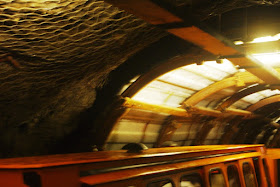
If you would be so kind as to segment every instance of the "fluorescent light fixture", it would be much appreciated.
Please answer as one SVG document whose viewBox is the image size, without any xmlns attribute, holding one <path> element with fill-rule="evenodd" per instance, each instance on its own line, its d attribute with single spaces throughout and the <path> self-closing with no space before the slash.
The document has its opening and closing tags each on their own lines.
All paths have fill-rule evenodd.
<svg viewBox="0 0 280 187">
<path fill-rule="evenodd" d="M 272 41 L 276 41 L 279 39 L 272 37 L 274 36 L 264 36 L 266 37 L 262 37 L 256 38 L 252 41 L 249 43 L 259 43 Z"/>
<path fill-rule="evenodd" d="M 242 41 L 234 41 L 235 46 L 236 45 L 241 45 L 245 43 Z"/>
<path fill-rule="evenodd" d="M 277 41 L 280 39 L 280 33 L 277 34 L 273 36 L 266 36 L 260 37 L 253 39 L 254 40 L 248 43 L 260 43 L 264 42 Z"/>
</svg>

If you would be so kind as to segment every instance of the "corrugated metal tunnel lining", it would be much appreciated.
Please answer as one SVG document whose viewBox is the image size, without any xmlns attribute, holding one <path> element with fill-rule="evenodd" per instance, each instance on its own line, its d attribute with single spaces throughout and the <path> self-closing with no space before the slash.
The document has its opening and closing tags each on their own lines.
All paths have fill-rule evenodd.
<svg viewBox="0 0 280 187">
<path fill-rule="evenodd" d="M 142 142 L 150 147 L 159 146 L 164 143 L 161 139 L 161 133 L 167 133 L 163 139 L 167 142 L 171 140 L 179 145 L 195 145 L 200 137 L 199 133 L 205 126 L 204 124 L 210 125 L 211 127 L 198 144 L 209 144 L 230 143 L 232 142 L 221 142 L 222 137 L 225 132 L 225 126 L 231 125 L 232 120 L 239 116 L 246 118 L 258 118 L 262 117 L 251 113 L 265 105 L 259 104 L 269 99 L 279 97 L 280 91 L 277 89 L 272 90 L 259 79 L 247 72 L 244 72 L 244 69 L 238 70 L 228 60 L 220 64 L 214 61 L 205 61 L 202 65 L 192 64 L 178 68 L 159 77 L 148 84 L 133 96 L 130 98 L 136 101 L 128 106 L 130 109 L 119 120 L 113 130 L 107 142 L 107 149 L 119 149 L 128 142 Z M 170 123 L 170 118 L 171 110 L 177 110 L 174 108 L 184 108 L 184 103 L 187 103 L 189 98 L 194 97 L 197 92 L 204 89 L 206 93 L 216 88 L 220 88 L 219 89 L 204 96 L 204 98 L 196 101 L 194 106 L 185 110 L 182 109 L 182 113 L 186 113 L 185 118 L 178 113 L 177 116 L 184 119 L 174 119 Z M 240 110 L 240 114 L 234 114 L 235 109 Z M 164 106 L 169 107 L 169 110 L 162 110 Z M 241 94 L 249 90 L 250 91 L 247 95 Z M 164 126 L 170 126 L 163 132 Z M 158 107 L 155 111 L 151 106 Z M 231 100 L 231 104 L 226 104 Z M 230 81 L 234 83 L 227 84 Z M 276 120 L 271 122 L 277 122 L 277 118 Z"/>
<path fill-rule="evenodd" d="M 132 54 L 157 40 L 166 34 L 153 27 L 132 15 L 99 0 L 75 0 L 71 1 L 65 0 L 60 1 L 44 0 L 14 0 L 10 1 L 2 0 L 0 4 L 0 101 L 0 126 L 1 130 L 0 145 L 5 151 L 1 152 L 0 156 L 5 157 L 16 155 L 21 156 L 25 155 L 46 154 L 62 139 L 76 129 L 83 113 L 94 104 L 96 94 L 95 87 L 103 85 L 109 73 L 121 64 Z"/>
<path fill-rule="evenodd" d="M 272 146 L 277 146 L 277 136 L 271 141 L 277 129 L 267 118 L 259 125 L 260 132 L 249 133 L 251 121 L 242 117 L 251 118 L 262 114 L 276 122 L 278 117 L 278 91 L 268 86 L 254 76 L 241 72 L 233 66 L 228 70 L 228 61 L 221 64 L 206 62 L 202 65 L 192 64 L 213 59 L 213 55 L 196 48 L 191 44 L 172 37 L 161 28 L 157 28 L 131 14 L 100 0 L 57 1 L 53 0 L 12 0 L 6 1 L 0 0 L 0 40 L 0 144 L 2 148 L 1 157 L 21 156 L 67 152 L 89 151 L 95 145 L 103 144 L 110 134 L 110 125 L 117 124 L 113 130 L 110 138 L 106 141 L 108 149 L 117 149 L 124 143 L 133 141 L 146 143 L 149 147 L 158 146 L 165 141 L 172 140 L 182 145 L 255 142 L 267 143 Z M 114 121 L 117 115 L 112 117 L 110 121 L 100 120 L 99 115 L 110 114 L 107 110 L 121 88 L 131 80 L 145 74 L 156 80 L 148 85 L 146 90 L 139 91 L 133 98 L 129 89 L 124 92 L 133 100 L 167 107 L 153 109 L 169 111 L 178 108 L 174 114 L 181 114 L 174 119 L 168 113 L 131 108 L 119 122 Z M 221 28 L 224 34 L 234 40 L 241 39 L 239 25 L 241 17 L 231 15 L 237 7 L 236 15 L 242 15 L 243 7 L 254 6 L 262 1 L 251 1 L 245 2 L 237 0 L 230 5 L 222 3 L 218 5 L 212 2 L 196 1 L 192 7 L 195 14 L 202 20 L 211 25 L 222 14 L 222 27 L 227 25 L 227 29 Z M 234 85 L 216 91 L 192 106 L 181 103 L 211 85 L 224 85 L 223 81 Z M 168 67 L 160 75 L 179 67 L 186 66 L 157 78 L 157 69 L 166 61 Z M 117 107 L 112 110 L 120 115 L 126 107 L 119 107 L 119 103 L 114 103 Z M 257 44 L 248 44 L 243 46 L 258 51 Z M 185 110 L 191 111 L 192 116 L 185 119 Z M 236 141 L 240 135 L 248 133 L 243 140 Z M 228 19 L 233 19 L 235 24 L 228 26 Z M 232 114 L 237 117 L 232 120 L 227 114 Z M 269 112 L 268 104 L 276 110 Z M 278 40 L 269 43 L 278 46 Z M 272 1 L 271 5 L 278 5 L 278 1 Z M 151 93 L 157 94 L 157 97 L 150 97 Z M 120 100 L 130 106 L 131 102 Z M 139 89 L 145 85 L 138 84 Z M 170 131 L 169 137 L 164 134 Z M 276 22 L 274 17 L 270 23 Z M 270 33 L 272 37 L 278 33 Z M 274 12 L 280 11 L 274 7 Z M 251 16 L 248 22 L 254 20 Z"/>
</svg>

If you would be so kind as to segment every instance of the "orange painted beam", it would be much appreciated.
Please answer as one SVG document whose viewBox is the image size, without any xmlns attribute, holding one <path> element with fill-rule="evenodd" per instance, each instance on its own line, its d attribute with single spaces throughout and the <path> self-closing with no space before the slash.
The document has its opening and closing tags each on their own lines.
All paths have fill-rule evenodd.
<svg viewBox="0 0 280 187">
<path fill-rule="evenodd" d="M 233 44 L 233 42 L 212 30 L 206 27 L 201 25 L 199 22 L 195 21 L 195 18 L 187 12 L 184 12 L 184 15 L 180 15 L 179 11 L 174 7 L 168 7 L 161 2 L 157 0 L 157 4 L 149 0 L 105 0 L 108 2 L 137 16 L 152 24 L 159 26 L 163 28 L 168 32 L 176 36 L 194 44 L 211 53 L 217 56 L 228 56 L 227 59 L 229 59 L 233 64 L 241 66 L 245 68 L 250 72 L 268 84 L 274 85 L 280 85 L 280 74 L 271 67 L 266 65 L 249 55 L 244 53 L 243 49 Z M 169 10 L 172 8 L 172 12 Z M 182 18 L 183 16 L 185 20 Z"/>
</svg>

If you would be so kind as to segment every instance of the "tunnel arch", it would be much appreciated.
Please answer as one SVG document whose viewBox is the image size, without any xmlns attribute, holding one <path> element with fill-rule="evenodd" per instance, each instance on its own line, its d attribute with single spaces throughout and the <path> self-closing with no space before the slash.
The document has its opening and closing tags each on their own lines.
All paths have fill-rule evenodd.
<svg viewBox="0 0 280 187">
<path fill-rule="evenodd" d="M 15 155 L 20 156 L 39 154 L 91 151 L 93 146 L 103 147 L 111 132 L 115 123 L 125 117 L 124 128 L 131 128 L 130 133 L 142 141 L 149 143 L 149 147 L 160 146 L 164 141 L 171 140 L 181 145 L 216 143 L 232 143 L 234 138 L 226 135 L 242 132 L 241 125 L 252 123 L 254 119 L 261 119 L 264 112 L 266 118 L 260 127 L 264 133 L 262 142 L 275 135 L 271 145 L 277 146 L 277 134 L 271 132 L 277 130 L 277 124 L 271 124 L 270 120 L 274 120 L 278 115 L 278 111 L 270 112 L 268 106 L 273 106 L 277 109 L 277 104 L 272 103 L 259 108 L 253 112 L 245 109 L 275 94 L 272 90 L 279 88 L 279 77 L 273 65 L 258 63 L 252 53 L 266 53 L 279 50 L 280 42 L 252 43 L 253 39 L 259 37 L 261 25 L 273 39 L 279 32 L 279 5 L 278 1 L 265 2 L 267 6 L 261 5 L 262 1 L 234 1 L 233 4 L 210 2 L 199 0 L 192 6 L 168 8 L 164 10 L 180 23 L 172 23 L 172 19 L 168 19 L 171 23 L 164 23 L 164 19 L 160 19 L 162 24 L 151 22 L 152 16 L 142 16 L 142 20 L 120 8 L 118 4 L 112 5 L 106 2 L 116 3 L 120 1 L 81 0 L 59 1 L 44 0 L 40 1 L 31 0 L 23 4 L 18 0 L 1 3 L 2 15 L 0 20 L 2 24 L 0 31 L 3 35 L 0 52 L 1 73 L 0 91 L 1 99 L 1 146 L 5 150 L 0 155 L 6 157 Z M 132 98 L 143 87 L 157 77 L 166 72 L 192 63 L 203 64 L 203 61 L 214 60 L 220 63 L 225 59 L 232 60 L 241 72 L 245 69 L 264 81 L 248 82 L 240 77 L 236 78 L 236 86 L 219 89 L 210 94 L 210 88 L 203 91 L 205 98 L 201 100 L 193 94 L 205 88 L 189 90 L 182 94 L 185 98 L 176 99 L 172 94 L 165 99 L 170 106 L 136 101 Z M 127 141 L 135 141 L 128 136 L 114 137 L 116 142 L 127 137 Z M 244 43 L 236 47 L 232 41 L 240 40 Z M 246 141 L 253 142 L 256 130 Z M 138 128 L 133 128 L 133 120 L 137 120 Z M 207 81 L 216 84 L 215 77 Z M 259 84 L 258 90 L 253 89 L 255 83 Z M 200 36 L 205 36 L 204 41 L 198 40 Z M 141 8 L 138 13 L 148 13 Z M 204 24 L 213 27 L 206 30 Z M 172 105 L 171 99 L 179 101 Z M 175 87 L 178 92 L 184 88 Z M 167 85 L 165 81 L 161 80 L 162 85 Z M 270 91 L 264 94 L 265 88 Z M 181 104 L 185 101 L 191 104 Z M 206 132 L 199 131 L 205 128 Z M 141 131 L 146 133 L 136 134 Z M 190 72 L 197 75 L 198 72 Z M 248 14 L 244 15 L 245 10 Z"/>
<path fill-rule="evenodd" d="M 246 94 L 237 95 L 238 100 L 236 97 L 231 96 L 228 98 L 235 98 L 235 101 L 228 105 L 227 108 L 231 106 L 235 102 L 236 102 L 246 96 L 252 94 L 259 92 L 263 90 L 269 90 L 269 85 L 262 84 L 265 83 L 255 76 L 247 72 L 238 72 L 230 76 L 214 83 L 200 90 L 192 95 L 187 99 L 183 103 L 181 107 L 186 108 L 188 113 L 188 107 L 190 103 L 194 106 L 201 101 L 206 98 L 224 89 L 237 86 L 237 91 L 242 90 L 247 90 L 248 93 Z M 204 144 L 206 138 L 210 136 L 209 133 L 218 126 L 218 125 L 210 125 L 219 123 L 219 127 L 220 126 L 229 125 L 233 120 L 233 128 L 237 128 L 242 121 L 242 118 L 237 119 L 236 120 L 237 116 L 223 116 L 218 115 L 213 119 L 209 118 L 205 121 L 201 127 L 202 130 L 197 132 L 197 134 L 190 144 L 193 145 L 197 145 Z M 160 130 L 159 137 L 154 144 L 154 146 L 160 146 L 165 141 L 169 141 L 180 126 L 177 121 L 177 117 L 169 116 L 162 125 L 163 126 Z M 131 88 L 128 88 L 129 92 L 124 91 L 123 94 L 125 97 L 130 95 L 126 93 L 133 93 L 130 91 L 138 87 L 138 90 L 141 90 L 139 86 L 137 86 L 138 83 L 142 84 L 146 81 L 146 86 L 150 82 L 144 79 L 140 77 L 138 80 L 131 84 Z M 160 77 L 159 73 L 164 74 L 163 69 L 168 69 L 165 71 L 169 72 L 170 69 L 165 67 L 171 62 L 166 62 L 168 63 L 162 65 L 165 68 L 161 68 L 159 65 L 155 70 L 154 78 L 156 76 Z M 221 136 L 217 141 L 217 143 L 228 143 L 232 140 Z M 151 78 L 150 74 L 154 74 L 152 69 L 151 71 L 143 75 L 143 77 L 147 76 Z M 170 134 L 167 136 L 168 138 L 164 137 L 164 134 Z M 256 85 L 257 89 L 251 89 Z M 133 99 L 136 93 L 135 94 L 131 94 Z M 178 58 L 180 64 L 182 59 Z M 226 101 L 221 100 L 220 103 L 222 103 Z M 230 131 L 224 133 L 228 135 Z M 238 85 L 241 81 L 242 86 Z M 222 111 L 227 110 L 224 107 Z M 234 131 L 237 133 L 240 129 Z M 119 119 L 114 123 L 118 123 L 117 121 L 121 119 Z M 158 71 L 159 68 L 162 71 Z M 145 110 L 148 108 L 142 108 Z M 202 64 L 198 66 L 203 66 Z M 194 108 L 194 113 L 196 109 Z M 279 71 L 279 69 L 276 70 Z"/>
</svg>

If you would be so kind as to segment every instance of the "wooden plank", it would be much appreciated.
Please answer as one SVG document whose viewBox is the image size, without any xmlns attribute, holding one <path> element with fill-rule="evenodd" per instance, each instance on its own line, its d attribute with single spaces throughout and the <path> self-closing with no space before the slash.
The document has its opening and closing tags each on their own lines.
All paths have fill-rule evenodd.
<svg viewBox="0 0 280 187">
<path fill-rule="evenodd" d="M 240 52 L 232 47 L 233 46 L 228 46 L 226 45 L 215 37 L 199 28 L 196 26 L 189 26 L 191 27 L 178 28 L 166 30 L 169 32 L 175 35 L 176 36 L 194 44 L 211 53 L 220 56 L 232 55 L 236 55 L 240 54 Z"/>
<path fill-rule="evenodd" d="M 271 104 L 276 102 L 280 102 L 280 95 L 275 95 L 270 97 L 269 97 L 259 101 L 259 102 L 256 103 L 248 107 L 246 110 L 251 111 L 252 111 L 252 112 L 257 110 L 258 109 L 266 105 Z"/>
</svg>

